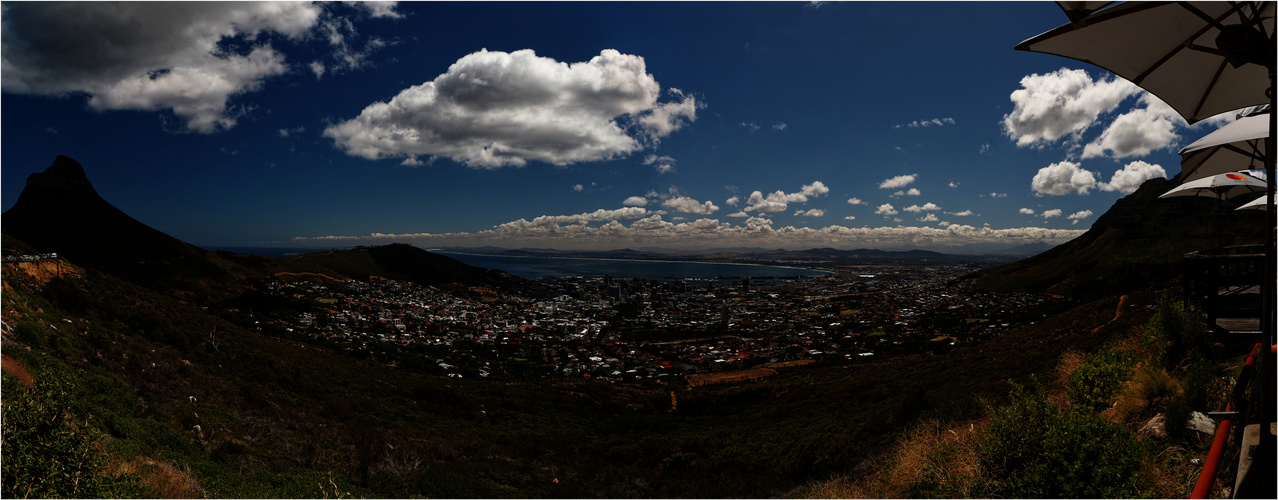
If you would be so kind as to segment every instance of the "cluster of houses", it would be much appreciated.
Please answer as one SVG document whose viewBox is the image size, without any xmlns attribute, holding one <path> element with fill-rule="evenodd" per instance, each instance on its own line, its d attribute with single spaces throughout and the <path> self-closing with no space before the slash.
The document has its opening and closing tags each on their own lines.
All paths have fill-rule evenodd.
<svg viewBox="0 0 1278 500">
<path fill-rule="evenodd" d="M 962 266 L 888 265 L 841 269 L 831 275 L 813 278 L 702 280 L 654 280 L 595 277 L 542 278 L 539 297 L 508 296 L 498 300 L 479 300 L 405 282 L 381 279 L 332 283 L 282 275 L 266 285 L 270 293 L 313 306 L 301 313 L 267 320 L 289 331 L 379 359 L 400 360 L 405 352 L 427 353 L 441 374 L 460 377 L 509 373 L 515 365 L 538 376 L 570 376 L 625 381 L 744 368 L 766 363 L 801 359 L 853 361 L 879 356 L 926 351 L 938 352 L 994 336 L 1024 320 L 1027 311 L 1052 299 L 1045 296 L 962 293 L 946 283 L 971 270 Z"/>
</svg>

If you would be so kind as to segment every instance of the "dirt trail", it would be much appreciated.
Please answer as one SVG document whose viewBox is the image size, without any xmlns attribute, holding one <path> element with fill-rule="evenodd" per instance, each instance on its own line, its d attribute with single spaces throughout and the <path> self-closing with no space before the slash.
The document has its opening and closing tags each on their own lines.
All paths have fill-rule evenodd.
<svg viewBox="0 0 1278 500">
<path fill-rule="evenodd" d="M 1091 333 L 1097 333 L 1103 328 L 1116 321 L 1121 317 L 1123 313 L 1123 309 L 1128 296 L 1123 294 L 1120 298 L 1114 318 L 1108 322 L 1104 324 L 1093 329 Z"/>
<path fill-rule="evenodd" d="M 3 370 L 17 377 L 19 381 L 29 388 L 33 386 L 33 377 L 30 375 L 22 364 L 13 358 L 7 355 L 0 355 L 0 366 Z"/>
</svg>

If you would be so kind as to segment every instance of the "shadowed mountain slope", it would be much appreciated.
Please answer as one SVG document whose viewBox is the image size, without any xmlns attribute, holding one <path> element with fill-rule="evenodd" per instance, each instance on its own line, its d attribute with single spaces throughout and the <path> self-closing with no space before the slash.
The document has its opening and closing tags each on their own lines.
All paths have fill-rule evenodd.
<svg viewBox="0 0 1278 500">
<path fill-rule="evenodd" d="M 3 214 L 3 232 L 44 251 L 57 252 L 76 262 L 101 267 L 116 268 L 144 261 L 161 261 L 206 254 L 205 250 L 183 242 L 136 220 L 104 200 L 93 187 L 81 165 L 73 159 L 59 155 L 45 172 L 30 174 L 25 187 L 14 206 Z"/>
<path fill-rule="evenodd" d="M 1205 197 L 1175 197 L 1163 199 L 1157 197 L 1178 185 L 1174 180 L 1154 179 L 1146 182 L 1135 192 L 1119 200 L 1084 234 L 1052 249 L 1021 261 L 980 271 L 968 276 L 980 287 L 996 291 L 1023 291 L 1044 292 L 1087 297 L 1124 292 L 1166 282 L 1180 277 L 1184 253 L 1231 245 L 1260 243 L 1263 237 L 1264 213 L 1256 210 L 1234 211 L 1251 197 L 1223 201 Z"/>
</svg>

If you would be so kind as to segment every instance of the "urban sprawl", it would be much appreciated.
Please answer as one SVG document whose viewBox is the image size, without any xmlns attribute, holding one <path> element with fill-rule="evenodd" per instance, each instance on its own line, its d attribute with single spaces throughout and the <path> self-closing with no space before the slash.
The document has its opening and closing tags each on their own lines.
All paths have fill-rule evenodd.
<svg viewBox="0 0 1278 500">
<path fill-rule="evenodd" d="M 895 355 L 944 352 L 998 335 L 1010 328 L 1042 318 L 1041 308 L 1057 299 L 1045 295 L 974 293 L 948 282 L 973 269 L 963 265 L 880 265 L 838 269 L 822 277 L 654 280 L 595 277 L 542 278 L 535 296 L 506 296 L 481 288 L 450 292 L 389 279 L 332 281 L 304 275 L 279 275 L 263 285 L 265 292 L 296 307 L 261 311 L 229 310 L 230 314 L 262 331 L 328 345 L 356 356 L 456 377 L 551 376 L 584 377 L 613 381 L 631 381 L 750 368 L 765 364 L 804 360 L 851 363 Z"/>
</svg>

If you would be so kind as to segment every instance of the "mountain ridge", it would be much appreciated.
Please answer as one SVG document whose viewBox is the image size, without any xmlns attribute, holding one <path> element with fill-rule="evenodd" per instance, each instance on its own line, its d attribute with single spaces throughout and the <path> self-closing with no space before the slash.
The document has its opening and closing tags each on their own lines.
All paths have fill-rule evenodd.
<svg viewBox="0 0 1278 500">
<path fill-rule="evenodd" d="M 356 279 L 368 279 L 375 276 L 402 279 L 433 286 L 457 282 L 462 285 L 497 286 L 513 278 L 464 264 L 451 258 L 406 245 L 393 245 L 334 251 L 319 251 L 288 258 L 236 255 L 230 252 L 213 252 L 182 241 L 137 220 L 111 204 L 96 192 L 82 165 L 70 157 L 59 155 L 45 171 L 32 174 L 14 206 L 1 215 L 6 244 L 20 242 L 45 252 L 55 252 L 74 263 L 109 273 L 177 298 L 202 302 L 222 302 L 248 292 L 256 281 L 278 272 L 320 272 Z"/>
</svg>

